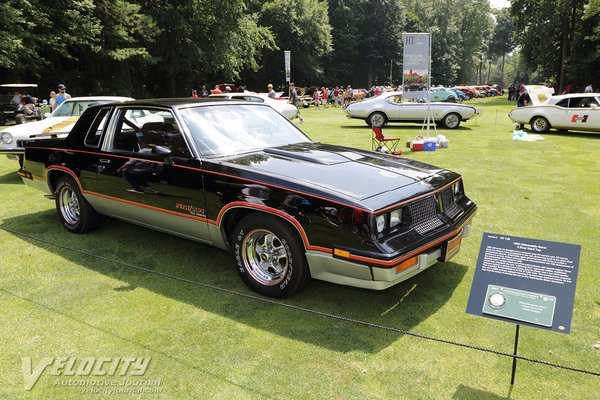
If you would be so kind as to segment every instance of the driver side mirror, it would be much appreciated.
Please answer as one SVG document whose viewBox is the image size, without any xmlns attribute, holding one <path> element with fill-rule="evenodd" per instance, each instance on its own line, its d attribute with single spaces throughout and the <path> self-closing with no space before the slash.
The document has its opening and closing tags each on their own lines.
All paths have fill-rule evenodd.
<svg viewBox="0 0 600 400">
<path fill-rule="evenodd" d="M 154 158 L 160 159 L 164 159 L 165 164 L 170 165 L 174 164 L 173 163 L 172 159 L 170 157 L 172 153 L 171 149 L 165 146 L 156 145 L 158 146 L 152 146 L 152 151 L 151 156 Z"/>
</svg>

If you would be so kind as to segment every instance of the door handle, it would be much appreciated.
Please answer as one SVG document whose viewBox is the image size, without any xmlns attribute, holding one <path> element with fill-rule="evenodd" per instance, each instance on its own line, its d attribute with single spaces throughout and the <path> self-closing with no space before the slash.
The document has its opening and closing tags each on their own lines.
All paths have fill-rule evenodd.
<svg viewBox="0 0 600 400">
<path fill-rule="evenodd" d="M 111 160 L 109 159 L 100 159 L 100 161 L 99 159 L 100 163 L 105 164 L 110 164 L 111 162 Z"/>
</svg>

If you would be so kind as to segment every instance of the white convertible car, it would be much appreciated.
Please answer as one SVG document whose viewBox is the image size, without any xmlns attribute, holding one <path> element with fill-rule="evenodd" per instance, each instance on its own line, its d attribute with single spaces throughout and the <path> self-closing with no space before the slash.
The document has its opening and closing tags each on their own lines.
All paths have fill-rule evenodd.
<svg viewBox="0 0 600 400">
<path fill-rule="evenodd" d="M 532 105 L 515 109 L 508 114 L 509 118 L 516 124 L 522 126 L 526 124 L 530 125 L 533 132 L 542 133 L 546 132 L 550 129 L 587 131 L 600 132 L 600 93 L 575 93 L 571 94 L 554 96 L 542 102 L 536 101 L 535 97 L 531 97 L 531 101 Z"/>
<path fill-rule="evenodd" d="M 402 92 L 387 92 L 382 95 L 365 100 L 349 104 L 344 110 L 349 118 L 355 118 L 364 119 L 368 125 L 375 127 L 381 127 L 388 122 L 404 122 L 423 123 L 427 116 L 428 108 L 428 104 L 420 102 L 402 102 Z M 469 119 L 481 113 L 481 109 L 477 109 L 468 105 L 435 102 L 430 104 L 433 119 L 436 124 L 448 129 L 454 129 L 459 127 L 460 123 Z"/>
<path fill-rule="evenodd" d="M 296 118 L 299 114 L 298 107 L 288 103 L 287 100 L 278 100 L 270 98 L 265 94 L 259 94 L 251 92 L 230 92 L 232 93 L 214 94 L 208 96 L 212 98 L 222 98 L 242 100 L 259 103 L 264 103 L 280 113 L 290 120 Z"/>
<path fill-rule="evenodd" d="M 96 105 L 133 100 L 133 98 L 116 96 L 95 96 L 91 97 L 78 97 L 69 99 L 60 105 L 56 110 L 40 121 L 10 126 L 0 130 L 0 147 L 14 147 L 18 146 L 17 141 L 32 139 L 41 139 L 57 137 L 65 137 L 71 130 L 76 122 L 84 111 L 88 108 Z"/>
</svg>

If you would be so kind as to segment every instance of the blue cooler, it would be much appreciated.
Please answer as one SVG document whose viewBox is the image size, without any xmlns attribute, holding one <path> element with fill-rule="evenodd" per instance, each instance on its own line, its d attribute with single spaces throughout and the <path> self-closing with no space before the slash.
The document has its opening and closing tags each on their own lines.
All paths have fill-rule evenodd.
<svg viewBox="0 0 600 400">
<path fill-rule="evenodd" d="M 428 139 L 424 139 L 424 151 L 435 151 L 437 146 L 437 140 L 434 138 L 426 138 Z"/>
</svg>

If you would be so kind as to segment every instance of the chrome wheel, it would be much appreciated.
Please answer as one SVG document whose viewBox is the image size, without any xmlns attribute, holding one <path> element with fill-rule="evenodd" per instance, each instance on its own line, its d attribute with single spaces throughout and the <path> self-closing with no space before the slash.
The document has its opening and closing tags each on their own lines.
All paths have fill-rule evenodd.
<svg viewBox="0 0 600 400">
<path fill-rule="evenodd" d="M 457 114 L 453 113 L 451 113 L 446 116 L 443 121 L 443 125 L 448 129 L 453 129 L 459 126 L 460 122 L 460 118 Z"/>
<path fill-rule="evenodd" d="M 284 244 L 276 235 L 269 231 L 264 229 L 256 229 L 245 236 L 242 245 L 242 253 L 244 265 L 250 275 L 258 282 L 265 285 L 276 285 L 284 279 L 288 270 L 289 258 L 288 252 Z"/>
<path fill-rule="evenodd" d="M 385 116 L 381 113 L 377 112 L 372 114 L 369 118 L 369 122 L 370 126 L 379 128 L 383 127 L 386 121 L 386 120 Z"/>
<path fill-rule="evenodd" d="M 548 131 L 550 127 L 549 122 L 543 117 L 536 117 L 531 123 L 532 128 L 535 132 L 542 133 Z"/>
<path fill-rule="evenodd" d="M 63 186 L 59 194 L 59 208 L 65 222 L 71 225 L 77 225 L 80 220 L 80 209 L 79 200 L 76 193 L 68 186 Z"/>
</svg>

